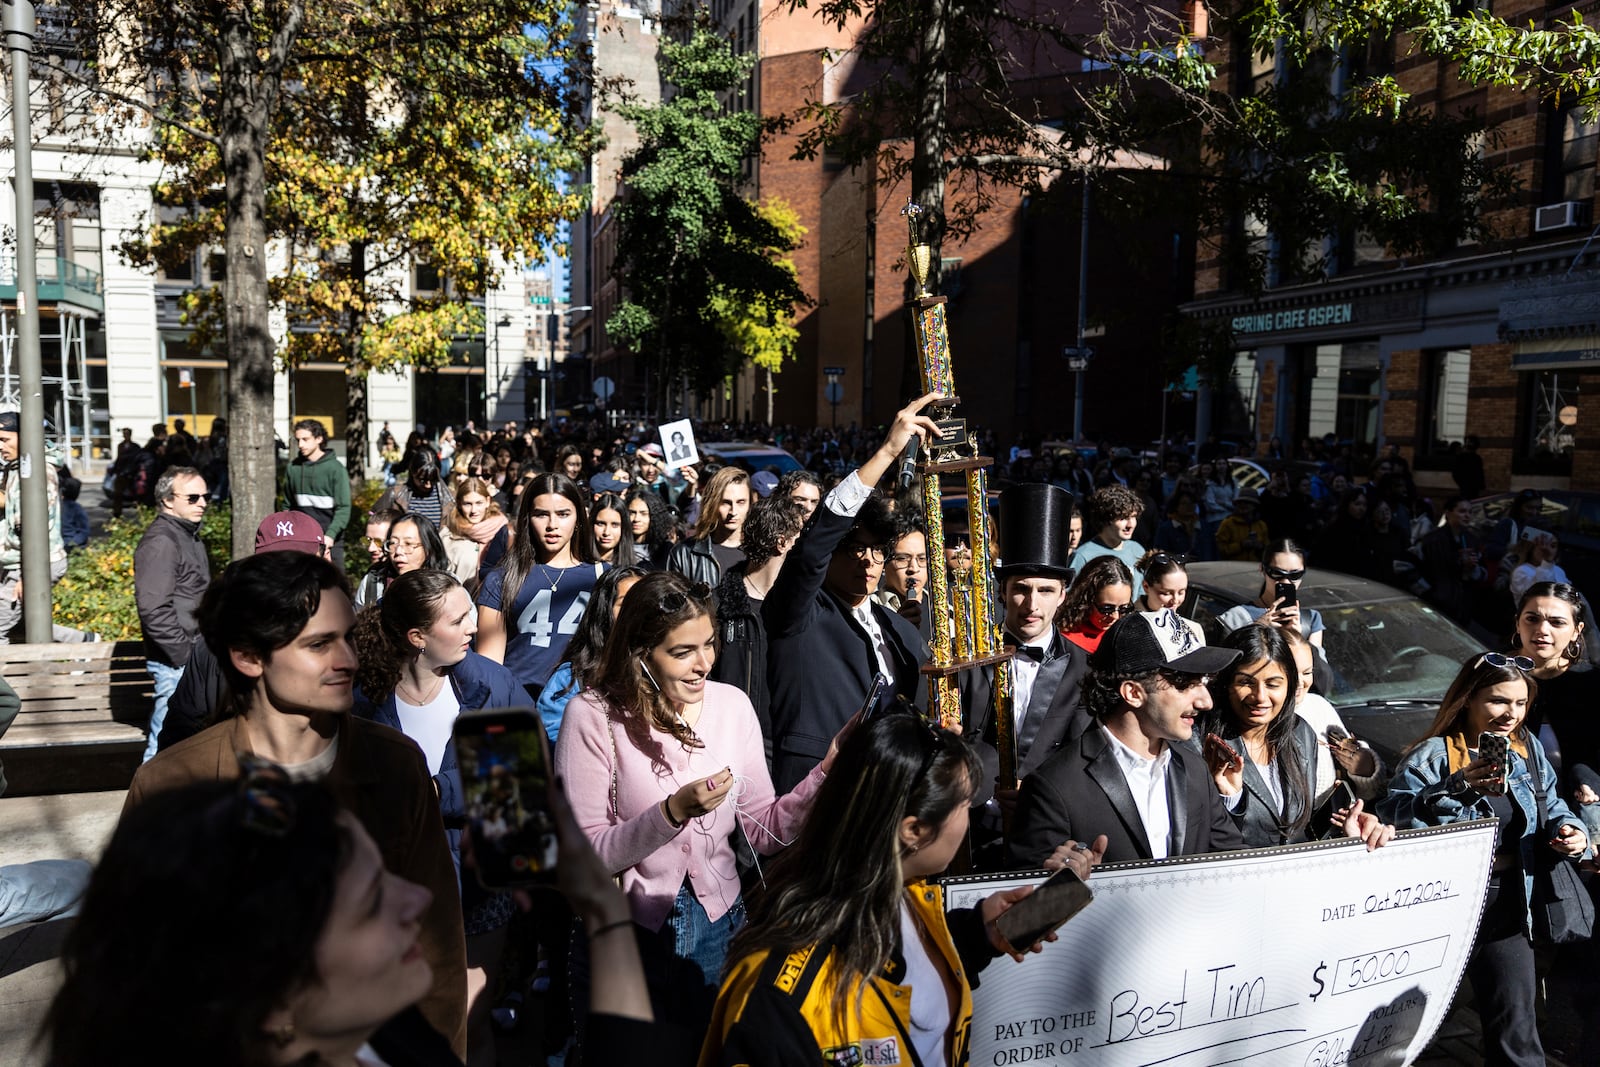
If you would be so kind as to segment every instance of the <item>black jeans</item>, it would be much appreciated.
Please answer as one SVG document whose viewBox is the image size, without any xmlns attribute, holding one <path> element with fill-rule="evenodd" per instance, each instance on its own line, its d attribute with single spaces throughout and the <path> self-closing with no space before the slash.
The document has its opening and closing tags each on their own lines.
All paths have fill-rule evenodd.
<svg viewBox="0 0 1600 1067">
<path fill-rule="evenodd" d="M 1513 868 L 1491 879 L 1476 946 L 1465 970 L 1471 982 L 1480 1019 L 1485 1067 L 1544 1067 L 1545 1060 L 1536 1020 L 1537 979 L 1533 947 L 1525 931 L 1526 911 L 1521 870 Z"/>
</svg>

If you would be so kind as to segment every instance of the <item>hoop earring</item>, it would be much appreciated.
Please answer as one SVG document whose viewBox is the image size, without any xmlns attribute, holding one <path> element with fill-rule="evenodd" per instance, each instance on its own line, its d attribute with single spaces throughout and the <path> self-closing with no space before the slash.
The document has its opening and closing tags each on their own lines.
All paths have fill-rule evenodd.
<svg viewBox="0 0 1600 1067">
<path fill-rule="evenodd" d="M 1514 650 L 1519 650 L 1521 647 L 1520 632 L 1514 632 L 1510 641 L 1510 647 Z"/>
<path fill-rule="evenodd" d="M 661 692 L 661 688 L 658 682 L 654 678 L 651 672 L 642 657 L 635 657 L 641 669 L 657 692 Z"/>
<path fill-rule="evenodd" d="M 1584 654 L 1584 648 L 1582 636 L 1577 636 L 1568 645 L 1566 651 L 1566 655 L 1569 660 L 1576 661 L 1582 659 Z"/>
</svg>

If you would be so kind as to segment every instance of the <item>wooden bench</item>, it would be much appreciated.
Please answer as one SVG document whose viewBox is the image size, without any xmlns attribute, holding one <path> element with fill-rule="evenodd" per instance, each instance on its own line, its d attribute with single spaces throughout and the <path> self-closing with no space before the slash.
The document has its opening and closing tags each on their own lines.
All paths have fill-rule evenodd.
<svg viewBox="0 0 1600 1067">
<path fill-rule="evenodd" d="M 0 645 L 0 673 L 22 699 L 20 713 L 0 740 L 0 750 L 143 742 L 153 706 L 153 681 L 146 668 L 142 643 L 135 641 L 114 642 Z"/>
</svg>

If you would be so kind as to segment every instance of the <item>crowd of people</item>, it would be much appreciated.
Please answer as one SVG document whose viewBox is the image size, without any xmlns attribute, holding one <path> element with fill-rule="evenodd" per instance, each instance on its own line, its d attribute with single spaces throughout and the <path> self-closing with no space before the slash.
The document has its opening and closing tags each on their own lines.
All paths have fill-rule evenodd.
<svg viewBox="0 0 1600 1067">
<path fill-rule="evenodd" d="M 550 989 L 546 1052 L 575 1064 L 966 1063 L 975 976 L 994 959 L 1039 948 L 1007 943 L 996 921 L 1030 886 L 946 912 L 940 874 L 1070 867 L 1086 879 L 1098 865 L 1348 837 L 1382 849 L 1399 830 L 1490 817 L 1502 828 L 1470 974 L 1489 1064 L 1540 1064 L 1532 875 L 1550 862 L 1587 861 L 1600 825 L 1600 674 L 1589 665 L 1590 606 L 1559 571 L 1553 543 L 1519 510 L 1500 545 L 1476 545 L 1452 502 L 1429 512 L 1398 453 L 1362 463 L 1342 452 L 1297 482 L 1276 469 L 1264 494 L 1238 490 L 1217 450 L 1151 465 L 1123 450 L 1006 455 L 993 555 L 1012 700 L 995 708 L 995 666 L 964 672 L 957 729 L 926 721 L 933 567 L 959 579 L 975 562 L 962 530 L 934 545 L 917 502 L 892 476 L 908 443 L 938 432 L 920 398 L 881 432 L 774 434 L 802 465 L 788 472 L 674 463 L 659 443 L 596 424 L 412 434 L 403 448 L 382 428 L 386 491 L 369 513 L 356 514 L 320 423 L 298 422 L 281 511 L 260 524 L 255 551 L 212 578 L 193 569 L 194 534 L 215 487 L 195 465 L 167 465 L 149 490 L 161 513 L 148 534 L 139 606 L 158 700 L 149 749 L 66 948 L 66 979 L 42 1039 L 59 1067 L 121 1062 L 400 1064 L 495 1063 L 492 1006 L 532 981 Z M 1482 612 L 1503 591 L 1496 644 L 1462 662 L 1431 726 L 1391 767 L 1341 720 L 1320 684 L 1341 650 L 1323 617 L 1293 596 L 1311 563 L 1419 589 L 1453 614 Z M 535 708 L 553 749 L 562 897 L 484 890 L 476 877 L 452 725 L 464 710 L 513 704 Z M 1260 595 L 1203 629 L 1184 614 L 1188 563 L 1219 557 L 1260 568 Z M 352 586 L 336 551 L 359 522 L 364 576 Z M 1560 771 L 1545 755 L 1541 726 L 1560 740 Z M 837 1058 L 893 1046 L 897 1060 Z M 1484 733 L 1505 738 L 1503 754 L 1478 750 Z"/>
</svg>

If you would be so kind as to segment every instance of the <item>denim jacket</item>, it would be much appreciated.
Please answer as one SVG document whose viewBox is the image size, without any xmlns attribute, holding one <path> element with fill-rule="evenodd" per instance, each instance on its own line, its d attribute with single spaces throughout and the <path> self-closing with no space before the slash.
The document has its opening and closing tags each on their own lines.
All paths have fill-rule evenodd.
<svg viewBox="0 0 1600 1067">
<path fill-rule="evenodd" d="M 1473 791 L 1457 796 L 1450 796 L 1448 760 L 1445 739 L 1433 736 L 1420 745 L 1401 761 L 1385 798 L 1378 804 L 1379 817 L 1401 829 L 1428 827 L 1495 816 L 1488 798 Z M 1524 901 L 1531 899 L 1535 854 L 1561 825 L 1569 824 L 1582 831 L 1583 825 L 1560 796 L 1556 776 L 1537 737 L 1526 736 L 1532 759 L 1528 762 L 1511 749 L 1508 797 L 1521 809 L 1527 828 L 1520 842 L 1520 862 L 1524 883 Z M 1545 786 L 1546 821 L 1541 827 L 1533 775 Z M 1524 919 L 1531 935 L 1531 914 Z"/>
</svg>

